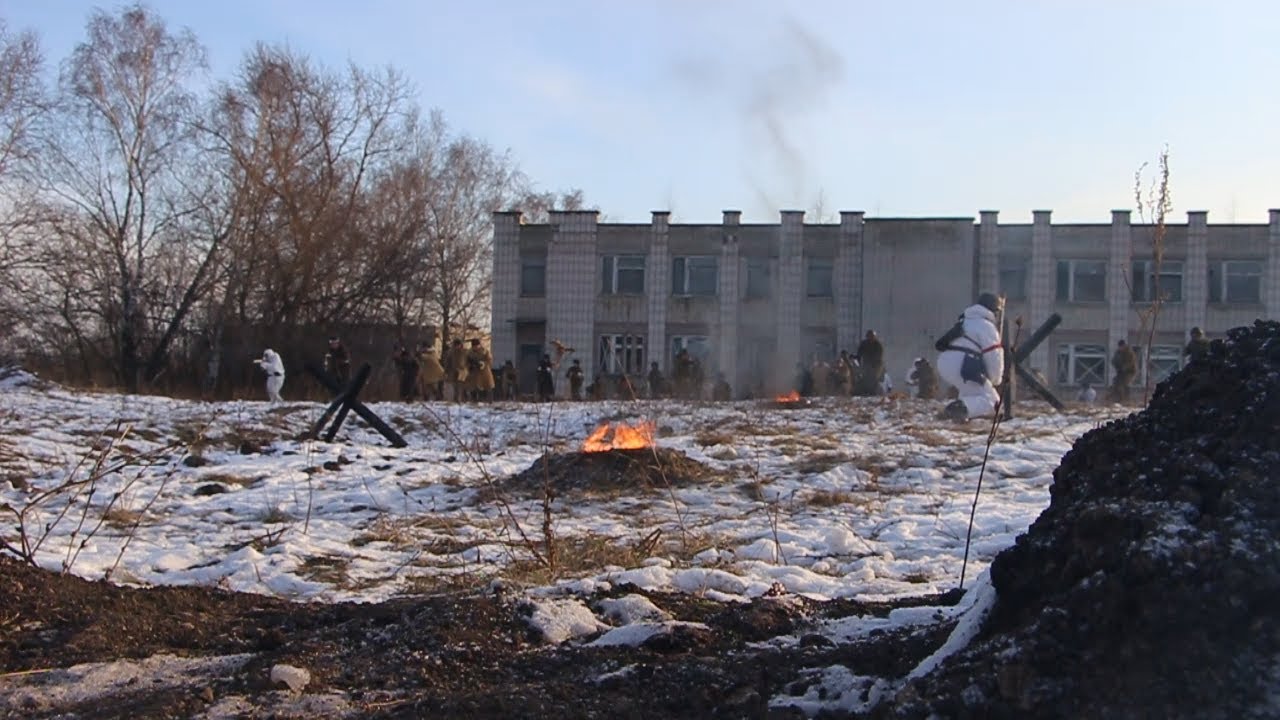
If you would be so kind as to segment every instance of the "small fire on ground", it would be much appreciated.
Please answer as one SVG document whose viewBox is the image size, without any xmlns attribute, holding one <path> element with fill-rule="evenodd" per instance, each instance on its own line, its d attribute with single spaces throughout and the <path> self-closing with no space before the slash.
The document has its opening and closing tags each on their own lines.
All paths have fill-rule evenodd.
<svg viewBox="0 0 1280 720">
<path fill-rule="evenodd" d="M 775 402 L 782 403 L 799 403 L 802 399 L 798 391 L 793 389 L 791 392 L 783 395 L 779 395 L 775 397 Z"/>
<path fill-rule="evenodd" d="M 653 422 L 644 421 L 634 424 L 604 422 L 592 431 L 583 444 L 582 451 L 588 453 L 622 450 L 642 449 L 654 446 L 654 438 L 655 426 Z"/>
</svg>

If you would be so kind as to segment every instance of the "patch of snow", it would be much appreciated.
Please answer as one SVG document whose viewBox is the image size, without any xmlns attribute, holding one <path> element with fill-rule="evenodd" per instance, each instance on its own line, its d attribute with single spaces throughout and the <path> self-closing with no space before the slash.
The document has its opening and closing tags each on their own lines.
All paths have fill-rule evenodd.
<svg viewBox="0 0 1280 720">
<path fill-rule="evenodd" d="M 962 603 L 966 608 L 956 626 L 941 647 L 918 664 L 907 676 L 908 681 L 931 673 L 943 660 L 966 647 L 978 633 L 995 604 L 996 598 L 996 591 L 990 579 L 990 572 L 982 573 L 966 593 Z"/>
<path fill-rule="evenodd" d="M 704 630 L 711 630 L 705 624 L 693 622 L 679 621 L 668 621 L 664 622 L 639 622 L 612 629 L 587 645 L 592 647 L 627 646 L 638 646 L 655 636 L 669 634 L 678 627 L 686 627 Z"/>
<path fill-rule="evenodd" d="M 101 700 L 117 695 L 141 690 L 156 691 L 207 684 L 227 676 L 242 667 L 253 656 L 246 654 L 193 658 L 162 654 L 138 660 L 125 659 L 111 662 L 87 663 L 50 671 L 0 676 L 0 707 L 21 710 L 34 714 L 56 713 L 60 709 Z"/>
<path fill-rule="evenodd" d="M 818 678 L 805 689 L 804 695 L 799 697 L 783 694 L 772 697 L 768 705 L 775 708 L 794 707 L 810 718 L 821 712 L 842 711 L 846 713 L 866 713 L 874 708 L 895 690 L 894 684 L 882 678 L 854 674 L 845 667 L 837 665 L 816 670 L 805 671 L 806 675 Z"/>
<path fill-rule="evenodd" d="M 627 625 L 642 621 L 667 621 L 672 619 L 672 615 L 654 604 L 648 597 L 637 594 L 631 594 L 616 598 L 603 599 L 598 602 L 599 610 L 606 620 L 616 625 Z"/>
<path fill-rule="evenodd" d="M 530 611 L 526 621 L 543 636 L 546 642 L 553 644 L 560 644 L 572 639 L 594 635 L 610 627 L 599 621 L 588 607 L 579 600 L 566 598 L 567 599 L 526 600 L 526 608 Z"/>
<path fill-rule="evenodd" d="M 311 678 L 310 672 L 305 669 L 285 664 L 275 664 L 270 671 L 270 682 L 274 685 L 285 684 L 293 693 L 301 693 L 310 682 Z"/>
</svg>

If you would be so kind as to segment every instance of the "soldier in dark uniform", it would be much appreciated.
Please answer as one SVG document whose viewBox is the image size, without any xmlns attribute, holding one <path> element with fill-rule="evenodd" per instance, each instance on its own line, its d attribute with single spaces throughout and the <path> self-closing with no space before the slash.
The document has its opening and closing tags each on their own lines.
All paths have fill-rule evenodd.
<svg viewBox="0 0 1280 720">
<path fill-rule="evenodd" d="M 730 385 L 722 373 L 717 373 L 715 382 L 712 392 L 712 399 L 715 401 L 730 401 L 732 398 L 732 390 Z"/>
<path fill-rule="evenodd" d="M 648 376 L 649 396 L 652 400 L 664 396 L 666 392 L 665 384 L 665 379 L 656 361 L 651 362 Z"/>
<path fill-rule="evenodd" d="M 570 387 L 571 399 L 575 401 L 581 401 L 583 385 L 585 380 L 585 374 L 578 359 L 574 359 L 570 367 L 566 372 L 566 376 L 569 381 Z"/>
<path fill-rule="evenodd" d="M 344 386 L 348 383 L 350 376 L 350 356 L 348 350 L 338 337 L 333 336 L 328 339 L 328 349 L 324 361 L 325 370 L 337 380 L 339 385 Z"/>
<path fill-rule="evenodd" d="M 393 356 L 393 360 L 399 372 L 399 391 L 400 399 L 405 402 L 411 401 L 415 395 L 416 383 L 419 366 L 416 359 L 406 346 L 401 345 Z"/>
<path fill-rule="evenodd" d="M 917 399 L 936 399 L 939 383 L 937 373 L 926 358 L 916 358 L 910 378 L 917 387 Z"/>
<path fill-rule="evenodd" d="M 518 389 L 519 380 L 517 371 L 512 361 L 508 359 L 501 368 L 501 372 L 503 379 L 503 389 L 505 398 L 511 400 L 517 399 L 518 395 Z"/>
<path fill-rule="evenodd" d="M 554 385 L 553 365 L 549 354 L 544 354 L 538 365 L 537 372 L 537 396 L 540 401 L 549 401 L 553 399 L 555 394 Z"/>
<path fill-rule="evenodd" d="M 1210 347 L 1210 343 L 1199 327 L 1192 327 L 1190 331 L 1190 339 L 1185 348 L 1183 354 L 1189 362 L 1195 362 L 1203 360 L 1207 355 Z"/>
<path fill-rule="evenodd" d="M 855 358 L 858 362 L 858 369 L 855 380 L 854 395 L 863 396 L 874 396 L 880 394 L 882 378 L 884 371 L 884 347 L 875 332 L 869 330 L 858 346 Z"/>
<path fill-rule="evenodd" d="M 1129 386 L 1137 375 L 1138 367 L 1137 355 L 1125 340 L 1119 340 L 1111 361 L 1115 374 L 1110 394 L 1112 402 L 1127 402 L 1129 398 Z"/>
</svg>

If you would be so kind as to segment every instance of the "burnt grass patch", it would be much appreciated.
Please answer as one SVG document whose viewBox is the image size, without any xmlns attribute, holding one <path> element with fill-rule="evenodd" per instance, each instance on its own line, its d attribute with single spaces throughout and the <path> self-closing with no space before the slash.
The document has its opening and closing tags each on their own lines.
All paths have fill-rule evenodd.
<svg viewBox="0 0 1280 720">
<path fill-rule="evenodd" d="M 605 496 L 680 487 L 723 480 L 724 474 L 677 450 L 656 447 L 592 452 L 548 453 L 539 458 L 526 470 L 499 483 L 499 489 L 525 495 L 541 496 L 548 488 L 553 495 Z"/>
</svg>

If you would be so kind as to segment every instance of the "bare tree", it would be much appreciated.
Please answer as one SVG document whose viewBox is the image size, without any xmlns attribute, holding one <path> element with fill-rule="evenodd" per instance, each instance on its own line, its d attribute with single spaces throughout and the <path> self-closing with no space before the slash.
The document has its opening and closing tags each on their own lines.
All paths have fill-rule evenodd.
<svg viewBox="0 0 1280 720">
<path fill-rule="evenodd" d="M 1139 218 L 1153 225 L 1151 283 L 1152 292 L 1150 305 L 1139 310 L 1139 335 L 1145 337 L 1142 360 L 1144 369 L 1144 405 L 1150 397 L 1152 379 L 1151 352 L 1162 307 L 1167 298 L 1160 286 L 1167 232 L 1166 219 L 1172 208 L 1169 163 L 1169 150 L 1167 144 L 1158 155 L 1155 174 L 1145 186 L 1143 175 L 1148 163 L 1143 163 L 1135 173 L 1134 182 L 1134 196 Z"/>
<path fill-rule="evenodd" d="M 480 140 L 469 136 L 452 134 L 441 113 L 433 112 L 424 133 L 418 158 L 424 170 L 425 195 L 423 232 L 421 240 L 425 284 L 422 294 L 427 300 L 427 315 L 440 329 L 442 343 L 448 344 L 456 327 L 465 332 L 468 326 L 483 325 L 488 314 L 492 274 L 492 211 L 511 206 L 522 193 L 524 181 L 509 153 L 499 151 Z"/>
<path fill-rule="evenodd" d="M 406 80 L 392 69 L 376 74 L 351 65 L 342 73 L 331 72 L 286 49 L 258 45 L 246 58 L 236 82 L 221 87 L 214 116 L 208 129 L 237 185 L 238 204 L 243 210 L 229 264 L 229 294 L 242 320 L 273 326 L 341 322 L 364 314 L 374 307 L 382 273 L 395 266 L 386 255 L 394 240 L 367 216 L 373 206 L 369 194 L 375 182 L 401 154 L 417 116 Z"/>
<path fill-rule="evenodd" d="M 36 37 L 31 32 L 11 33 L 4 21 L 0 18 L 0 319 L 0 338 L 12 339 L 22 306 L 14 289 L 24 284 L 23 277 L 28 273 L 33 252 L 31 227 L 35 218 L 30 211 L 34 204 L 29 200 L 30 188 L 20 166 L 32 160 L 34 149 L 32 127 L 46 105 L 40 78 L 43 60 Z"/>
<path fill-rule="evenodd" d="M 49 230 L 54 242 L 48 261 L 52 266 L 73 264 L 85 268 L 84 278 L 62 278 L 63 316 L 75 335 L 87 344 L 107 343 L 99 354 L 110 359 L 119 380 L 132 392 L 162 368 L 175 332 L 191 302 L 186 298 L 199 292 L 208 257 L 217 252 L 218 239 L 192 237 L 190 224 L 197 200 L 188 179 L 201 175 L 190 121 L 197 102 L 189 84 L 206 69 L 204 50 L 189 30 L 170 32 L 162 19 L 136 4 L 112 15 L 100 10 L 91 14 L 86 26 L 86 40 L 76 47 L 62 71 L 56 105 L 42 131 L 40 168 L 46 180 L 42 189 L 52 215 Z"/>
<path fill-rule="evenodd" d="M 16 34 L 10 32 L 4 20 L 0 17 L 0 178 L 8 178 L 13 162 L 28 158 L 33 149 L 32 126 L 45 106 L 44 96 L 40 81 L 43 59 L 36 36 L 29 31 Z"/>
<path fill-rule="evenodd" d="M 519 207 L 522 211 L 522 218 L 524 222 L 533 223 L 545 223 L 549 221 L 550 213 L 554 211 L 577 211 L 587 209 L 583 191 L 577 188 L 558 192 L 554 191 L 526 191 L 523 197 L 519 202 Z"/>
</svg>

